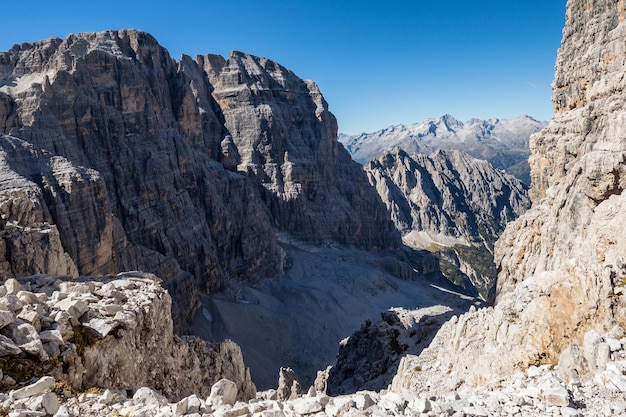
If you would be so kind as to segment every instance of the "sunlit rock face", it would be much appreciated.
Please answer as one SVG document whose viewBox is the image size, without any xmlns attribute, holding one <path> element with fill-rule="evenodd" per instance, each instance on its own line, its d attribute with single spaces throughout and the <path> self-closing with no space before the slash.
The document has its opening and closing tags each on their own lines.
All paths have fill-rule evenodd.
<svg viewBox="0 0 626 417">
<path fill-rule="evenodd" d="M 399 235 L 389 220 L 384 207 L 359 165 L 354 162 L 337 140 L 337 123 L 315 83 L 299 78 L 289 70 L 270 60 L 233 51 L 215 79 L 213 94 L 222 111 L 226 126 L 231 136 L 222 143 L 237 170 L 253 177 L 263 186 L 264 198 L 276 225 L 302 240 L 313 243 L 336 242 L 365 249 L 394 247 L 399 244 Z"/>
<path fill-rule="evenodd" d="M 442 264 L 449 265 L 448 278 L 452 279 L 457 269 L 462 272 L 461 277 L 455 277 L 455 283 L 465 286 L 486 298 L 495 283 L 496 273 L 493 263 L 493 246 L 508 222 L 518 217 L 530 207 L 526 186 L 518 180 L 502 171 L 496 169 L 487 161 L 475 159 L 462 151 L 438 151 L 430 155 L 409 154 L 398 147 L 384 153 L 378 158 L 370 162 L 364 167 L 369 179 L 383 200 L 397 229 L 402 233 L 404 242 L 409 246 L 441 252 Z"/>
<path fill-rule="evenodd" d="M 229 59 L 213 55 L 173 60 L 151 35 L 136 30 L 79 34 L 19 45 L 0 55 L 1 210 L 0 267 L 7 277 L 44 272 L 70 275 L 111 273 L 135 269 L 149 271 L 161 276 L 174 299 L 174 316 L 176 324 L 190 318 L 196 306 L 198 292 L 219 290 L 229 279 L 253 281 L 280 275 L 282 263 L 274 232 L 278 228 L 311 243 L 336 242 L 369 249 L 395 247 L 401 242 L 383 206 L 367 182 L 365 175 L 336 141 L 336 122 L 316 86 L 269 60 L 234 52 Z"/>
<path fill-rule="evenodd" d="M 569 0 L 567 7 L 567 21 L 558 55 L 553 92 L 555 113 L 548 127 L 531 139 L 532 208 L 509 226 L 496 244 L 495 257 L 499 270 L 495 307 L 461 316 L 445 325 L 430 349 L 420 358 L 410 358 L 396 380 L 396 388 L 418 385 L 417 377 L 412 371 L 414 361 L 439 360 L 445 371 L 450 373 L 451 382 L 481 383 L 535 364 L 557 363 L 561 354 L 572 342 L 581 345 L 588 331 L 605 332 L 617 325 L 626 326 L 626 301 L 623 290 L 626 273 L 626 198 L 623 191 L 626 186 L 626 80 L 624 76 L 626 27 L 624 2 Z"/>
</svg>

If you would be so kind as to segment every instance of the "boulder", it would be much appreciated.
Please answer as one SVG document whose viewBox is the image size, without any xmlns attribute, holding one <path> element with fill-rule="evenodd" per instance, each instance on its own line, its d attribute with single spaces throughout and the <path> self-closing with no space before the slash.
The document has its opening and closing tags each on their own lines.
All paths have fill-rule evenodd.
<svg viewBox="0 0 626 417">
<path fill-rule="evenodd" d="M 37 396 L 43 394 L 47 391 L 51 389 L 55 383 L 55 379 L 50 376 L 44 376 L 36 382 L 32 384 L 14 391 L 10 391 L 10 397 L 16 400 Z"/>
<path fill-rule="evenodd" d="M 15 320 L 15 316 L 12 311 L 0 310 L 0 329 L 1 329 L 14 322 Z"/>
<path fill-rule="evenodd" d="M 13 278 L 9 278 L 4 282 L 4 286 L 7 290 L 7 294 L 15 295 L 19 292 L 24 290 L 24 288 L 17 280 Z"/>
<path fill-rule="evenodd" d="M 142 405 L 155 408 L 168 404 L 167 399 L 156 391 L 147 387 L 142 387 L 137 390 L 133 396 L 133 402 L 136 404 Z"/>
<path fill-rule="evenodd" d="M 0 310 L 8 311 L 13 312 L 17 312 L 23 308 L 23 304 L 16 295 L 12 294 L 8 294 L 0 299 Z"/>
<path fill-rule="evenodd" d="M 207 400 L 207 404 L 208 403 L 219 405 L 221 404 L 232 405 L 236 403 L 238 391 L 237 386 L 234 382 L 226 379 L 221 379 L 212 385 L 210 395 Z"/>
<path fill-rule="evenodd" d="M 43 344 L 35 327 L 28 323 L 21 321 L 17 321 L 3 328 L 3 332 L 11 338 L 23 351 L 36 356 L 43 360 L 48 359 L 48 356 L 43 347 Z"/>
<path fill-rule="evenodd" d="M 21 355 L 22 351 L 12 340 L 5 336 L 0 334 L 0 357 L 13 356 Z"/>
<path fill-rule="evenodd" d="M 88 309 L 89 305 L 86 301 L 78 299 L 66 298 L 55 304 L 55 308 L 59 310 L 67 312 L 70 318 L 77 321 Z"/>
<path fill-rule="evenodd" d="M 546 406 L 557 406 L 562 407 L 569 406 L 571 402 L 571 396 L 568 390 L 562 385 L 560 380 L 553 375 L 549 374 L 539 380 L 537 384 L 539 391 L 539 398 Z"/>
</svg>

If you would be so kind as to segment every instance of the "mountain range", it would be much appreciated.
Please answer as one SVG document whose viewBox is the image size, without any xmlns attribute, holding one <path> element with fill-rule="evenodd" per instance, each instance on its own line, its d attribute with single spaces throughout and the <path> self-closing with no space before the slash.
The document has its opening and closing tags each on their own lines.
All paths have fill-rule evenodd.
<svg viewBox="0 0 626 417">
<path fill-rule="evenodd" d="M 476 159 L 458 150 L 447 151 L 439 150 L 430 155 L 410 154 L 399 148 L 393 148 L 366 164 L 364 168 L 370 181 L 387 207 L 396 226 L 403 236 L 403 242 L 410 247 L 429 250 L 440 257 L 442 270 L 455 283 L 486 299 L 495 282 L 496 274 L 493 258 L 494 244 L 509 222 L 523 214 L 531 206 L 526 187 L 522 182 L 500 170 L 493 168 L 489 162 Z"/>
<path fill-rule="evenodd" d="M 521 215 L 524 205 L 511 186 L 519 182 L 460 152 L 440 148 L 424 154 L 394 148 L 370 161 L 366 172 L 336 140 L 337 126 L 317 86 L 270 60 L 238 52 L 173 59 L 148 33 L 132 30 L 85 33 L 18 45 L 0 56 L 0 414 L 13 416 L 196 415 L 281 417 L 402 415 L 517 416 L 521 415 L 586 416 L 626 414 L 626 192 L 626 80 L 624 76 L 626 17 L 624 2 L 568 0 L 565 26 L 556 64 L 553 91 L 554 114 L 549 124 L 530 137 L 531 207 Z M 497 279 L 488 304 L 461 293 L 466 290 L 446 280 L 434 255 L 402 245 L 402 234 L 423 223 L 458 240 L 471 240 L 463 230 L 477 230 L 486 249 L 484 230 L 497 231 L 512 217 L 492 247 Z M 193 330 L 200 337 L 238 337 L 244 350 L 231 341 L 209 341 L 184 334 Z M 295 364 L 308 373 L 301 384 L 291 368 L 274 369 L 278 363 Z M 461 124 L 445 117 L 436 131 L 462 130 Z M 267 383 L 271 371 L 278 375 L 278 386 Z M 248 357 L 262 377 L 245 367 Z M 422 217 L 417 205 L 433 213 Z M 254 379 L 265 385 L 259 393 Z"/>
<path fill-rule="evenodd" d="M 396 125 L 371 133 L 362 133 L 358 135 L 339 134 L 338 138 L 355 160 L 364 164 L 377 157 L 386 150 L 398 147 L 411 154 L 430 154 L 438 150 L 461 150 L 476 158 L 488 161 L 496 168 L 505 170 L 518 178 L 528 185 L 530 184 L 529 170 L 527 160 L 530 153 L 528 144 L 529 136 L 538 132 L 548 123 L 539 121 L 525 115 L 512 119 L 491 119 L 487 120 L 471 119 L 464 123 L 447 114 L 438 118 L 427 119 L 422 122 L 408 125 Z"/>
</svg>

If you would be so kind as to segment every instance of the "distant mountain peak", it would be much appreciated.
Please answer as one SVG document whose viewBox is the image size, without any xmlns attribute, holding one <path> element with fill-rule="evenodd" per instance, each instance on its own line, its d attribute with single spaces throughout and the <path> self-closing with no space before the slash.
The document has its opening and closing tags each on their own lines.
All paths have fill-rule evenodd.
<svg viewBox="0 0 626 417">
<path fill-rule="evenodd" d="M 463 123 L 448 113 L 440 117 L 427 119 L 419 123 L 391 126 L 373 133 L 363 133 L 355 136 L 339 134 L 339 140 L 357 162 L 364 163 L 375 158 L 388 149 L 398 146 L 410 153 L 429 154 L 439 149 L 459 149 L 479 159 L 488 160 L 495 168 L 507 170 L 511 169 L 511 173 L 526 183 L 530 182 L 527 161 L 529 153 L 528 141 L 531 135 L 540 131 L 546 124 L 527 115 L 521 115 L 514 119 L 500 119 L 496 118 L 485 120 L 473 118 Z"/>
</svg>

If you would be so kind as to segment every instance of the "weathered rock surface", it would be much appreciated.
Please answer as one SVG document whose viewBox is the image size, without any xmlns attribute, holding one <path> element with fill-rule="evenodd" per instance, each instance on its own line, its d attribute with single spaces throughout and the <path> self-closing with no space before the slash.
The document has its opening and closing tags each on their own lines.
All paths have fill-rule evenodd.
<svg viewBox="0 0 626 417">
<path fill-rule="evenodd" d="M 4 341 L 0 350 L 0 369 L 4 370 L 0 385 L 5 387 L 25 382 L 34 375 L 48 374 L 64 381 L 74 389 L 83 390 L 94 386 L 130 390 L 145 386 L 158 390 L 172 399 L 179 399 L 195 393 L 202 396 L 209 396 L 212 384 L 222 378 L 228 378 L 234 386 L 234 398 L 249 399 L 255 396 L 256 390 L 244 365 L 240 349 L 231 341 L 212 345 L 194 337 L 178 337 L 174 335 L 171 313 L 171 299 L 154 275 L 138 272 L 127 272 L 112 278 L 89 277 L 66 282 L 56 276 L 44 275 L 24 278 L 20 280 L 24 288 L 16 294 L 23 301 L 13 322 L 0 330 Z M 41 380 L 40 384 L 16 390 L 11 398 L 20 399 L 41 394 L 55 382 L 45 385 Z M 7 293 L 2 299 L 17 297 Z M 4 292 L 8 292 L 6 285 L 0 285 Z"/>
<path fill-rule="evenodd" d="M 337 124 L 316 84 L 296 77 L 292 72 L 272 61 L 233 51 L 215 79 L 213 95 L 221 109 L 231 138 L 221 144 L 222 149 L 228 148 L 227 157 L 237 163 L 237 170 L 255 178 L 263 187 L 266 202 L 276 225 L 281 229 L 288 231 L 300 240 L 311 243 L 335 242 L 367 249 L 393 247 L 399 245 L 399 236 L 388 219 L 384 207 L 367 181 L 359 165 L 353 161 L 337 140 Z"/>
<path fill-rule="evenodd" d="M 227 278 L 276 275 L 280 267 L 280 260 L 271 229 L 271 223 L 262 204 L 256 185 L 245 177 L 228 172 L 211 157 L 211 138 L 219 143 L 224 129 L 209 124 L 201 139 L 185 136 L 183 112 L 201 112 L 197 105 L 183 111 L 184 95 L 191 95 L 191 79 L 177 69 L 175 63 L 150 35 L 134 31 L 71 35 L 64 40 L 56 39 L 18 46 L 0 55 L 0 90 L 9 103 L 3 132 L 11 135 L 2 137 L 4 214 L 3 231 L 6 253 L 4 270 L 15 276 L 44 272 L 73 275 L 111 273 L 131 269 L 148 270 L 161 276 L 177 301 L 176 319 L 188 317 L 196 306 L 196 293 L 205 289 L 218 289 Z"/>
<path fill-rule="evenodd" d="M 359 168 L 336 140 L 336 122 L 316 86 L 269 60 L 233 52 L 228 60 L 214 55 L 200 56 L 195 60 L 185 55 L 176 63 L 152 36 L 142 32 L 126 30 L 81 34 L 18 45 L 0 55 L 0 270 L 6 278 L 46 272 L 72 276 L 114 273 L 133 269 L 149 271 L 161 277 L 176 301 L 174 315 L 179 326 L 196 310 L 198 292 L 220 290 L 228 280 L 255 280 L 279 275 L 282 264 L 273 229 L 277 227 L 311 243 L 333 242 L 367 248 L 397 247 L 401 242 L 382 205 Z"/>
<path fill-rule="evenodd" d="M 430 348 L 419 359 L 409 358 L 394 383 L 398 387 L 415 387 L 424 376 L 411 371 L 413 364 L 428 361 L 438 364 L 438 369 L 432 380 L 451 385 L 480 384 L 534 365 L 557 364 L 564 351 L 571 358 L 561 361 L 564 366 L 583 356 L 586 362 L 562 374 L 566 379 L 581 378 L 593 379 L 606 368 L 611 348 L 598 337 L 618 325 L 624 328 L 626 313 L 624 289 L 626 241 L 625 231 L 626 146 L 625 80 L 624 75 L 626 27 L 624 2 L 569 0 L 567 7 L 567 22 L 558 56 L 553 98 L 556 112 L 549 126 L 531 140 L 532 196 L 533 207 L 508 227 L 496 245 L 495 258 L 499 266 L 496 306 L 466 314 L 444 325 Z M 572 343 L 582 348 L 571 348 Z"/>
<path fill-rule="evenodd" d="M 538 121 L 529 116 L 523 116 L 508 120 L 493 119 L 487 120 L 472 119 L 464 123 L 449 115 L 445 115 L 438 118 L 426 120 L 417 124 L 391 126 L 378 132 L 368 133 L 353 136 L 340 134 L 339 139 L 356 161 L 366 164 L 370 161 L 378 158 L 385 152 L 398 146 L 410 154 L 431 154 L 438 150 L 460 150 L 476 158 L 489 161 L 495 168 L 505 170 L 530 185 L 529 167 L 527 161 L 529 153 L 529 137 L 540 130 L 548 123 Z"/>
<path fill-rule="evenodd" d="M 460 151 L 438 151 L 430 155 L 410 155 L 398 148 L 383 153 L 379 158 L 369 162 L 365 167 L 370 183 L 374 186 L 385 203 L 398 230 L 402 233 L 404 243 L 415 248 L 434 250 L 440 249 L 443 257 L 454 265 L 449 269 L 450 276 L 459 269 L 472 281 L 466 285 L 474 286 L 485 299 L 495 281 L 496 273 L 492 255 L 494 243 L 503 231 L 507 223 L 523 214 L 531 206 L 526 187 L 517 179 L 493 168 L 488 162 L 475 159 Z M 463 284 L 462 276 L 457 284 Z"/>
</svg>

